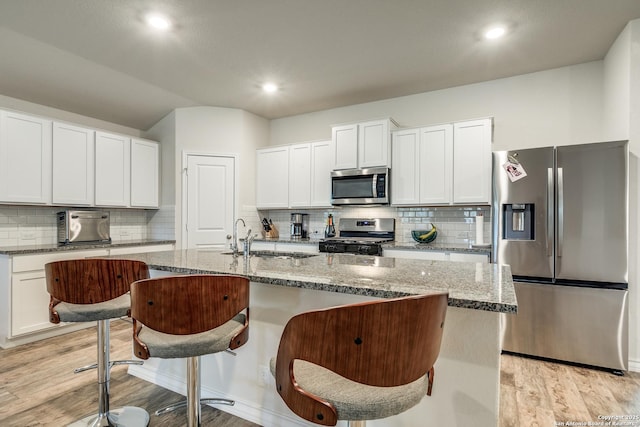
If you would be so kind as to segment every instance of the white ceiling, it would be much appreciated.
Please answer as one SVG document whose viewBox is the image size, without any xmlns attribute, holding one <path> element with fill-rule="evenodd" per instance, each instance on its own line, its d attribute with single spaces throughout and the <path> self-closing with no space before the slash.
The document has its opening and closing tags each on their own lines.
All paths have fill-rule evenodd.
<svg viewBox="0 0 640 427">
<path fill-rule="evenodd" d="M 639 0 L 46 0 L 0 0 L 0 94 L 144 130 L 175 108 L 200 105 L 240 108 L 270 119 L 445 88 L 602 59 L 627 22 L 640 17 Z M 143 24 L 143 16 L 150 11 L 166 13 L 175 22 L 171 32 L 159 35 Z M 495 42 L 484 41 L 479 34 L 484 27 L 498 21 L 511 25 L 511 35 Z M 283 86 L 275 96 L 262 93 L 259 86 L 268 79 Z"/>
</svg>

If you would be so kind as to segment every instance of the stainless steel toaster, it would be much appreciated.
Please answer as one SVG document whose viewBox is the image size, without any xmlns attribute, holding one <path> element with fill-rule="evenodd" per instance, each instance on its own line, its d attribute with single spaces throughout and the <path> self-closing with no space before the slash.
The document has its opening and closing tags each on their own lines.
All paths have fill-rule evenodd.
<svg viewBox="0 0 640 427">
<path fill-rule="evenodd" d="M 110 216 L 108 211 L 86 210 L 68 210 L 57 213 L 57 224 L 58 244 L 93 243 L 110 243 Z"/>
</svg>

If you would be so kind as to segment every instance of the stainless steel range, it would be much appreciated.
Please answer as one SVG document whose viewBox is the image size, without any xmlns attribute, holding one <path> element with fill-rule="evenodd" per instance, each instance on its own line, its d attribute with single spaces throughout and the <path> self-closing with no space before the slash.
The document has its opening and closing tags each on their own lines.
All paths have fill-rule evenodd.
<svg viewBox="0 0 640 427">
<path fill-rule="evenodd" d="M 324 239 L 319 242 L 319 248 L 320 252 L 334 253 L 347 253 L 367 255 L 382 255 L 382 244 L 395 240 L 395 218 L 374 218 L 370 219 L 344 218 L 339 221 L 338 227 L 339 233 L 339 237 L 328 238 Z"/>
</svg>

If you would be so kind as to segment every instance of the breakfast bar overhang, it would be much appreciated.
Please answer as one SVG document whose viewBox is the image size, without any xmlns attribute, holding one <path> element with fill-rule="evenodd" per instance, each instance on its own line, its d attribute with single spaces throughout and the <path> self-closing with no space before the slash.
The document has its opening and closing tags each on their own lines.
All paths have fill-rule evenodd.
<svg viewBox="0 0 640 427">
<path fill-rule="evenodd" d="M 264 426 L 294 426 L 309 425 L 290 412 L 278 395 L 268 367 L 270 358 L 275 355 L 284 325 L 293 315 L 310 310 L 376 299 L 445 291 L 449 293 L 449 302 L 440 354 L 435 366 L 435 380 L 432 394 L 410 410 L 393 418 L 393 425 L 399 427 L 415 427 L 427 425 L 450 426 L 497 426 L 499 410 L 500 360 L 503 316 L 516 314 L 517 306 L 509 265 L 439 261 L 426 261 L 343 254 L 322 254 L 300 258 L 293 256 L 233 256 L 218 250 L 184 250 L 137 254 L 115 257 L 145 261 L 152 271 L 152 276 L 186 274 L 241 274 L 251 279 L 250 332 L 248 343 L 233 353 L 223 353 L 202 357 L 202 396 L 235 399 L 236 405 L 219 409 Z M 132 366 L 128 369 L 131 374 L 185 395 L 185 368 L 182 360 L 150 359 L 142 366 Z M 371 426 L 389 426 L 391 418 L 366 423 Z"/>
</svg>

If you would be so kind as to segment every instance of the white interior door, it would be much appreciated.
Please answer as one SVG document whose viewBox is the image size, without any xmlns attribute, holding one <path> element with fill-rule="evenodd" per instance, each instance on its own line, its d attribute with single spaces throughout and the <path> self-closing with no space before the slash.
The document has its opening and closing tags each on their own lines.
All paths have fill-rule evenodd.
<svg viewBox="0 0 640 427">
<path fill-rule="evenodd" d="M 235 196 L 235 157 L 192 155 L 187 155 L 187 207 L 186 222 L 187 248 L 224 248 L 227 243 L 226 235 L 232 234 L 234 216 Z"/>
</svg>

